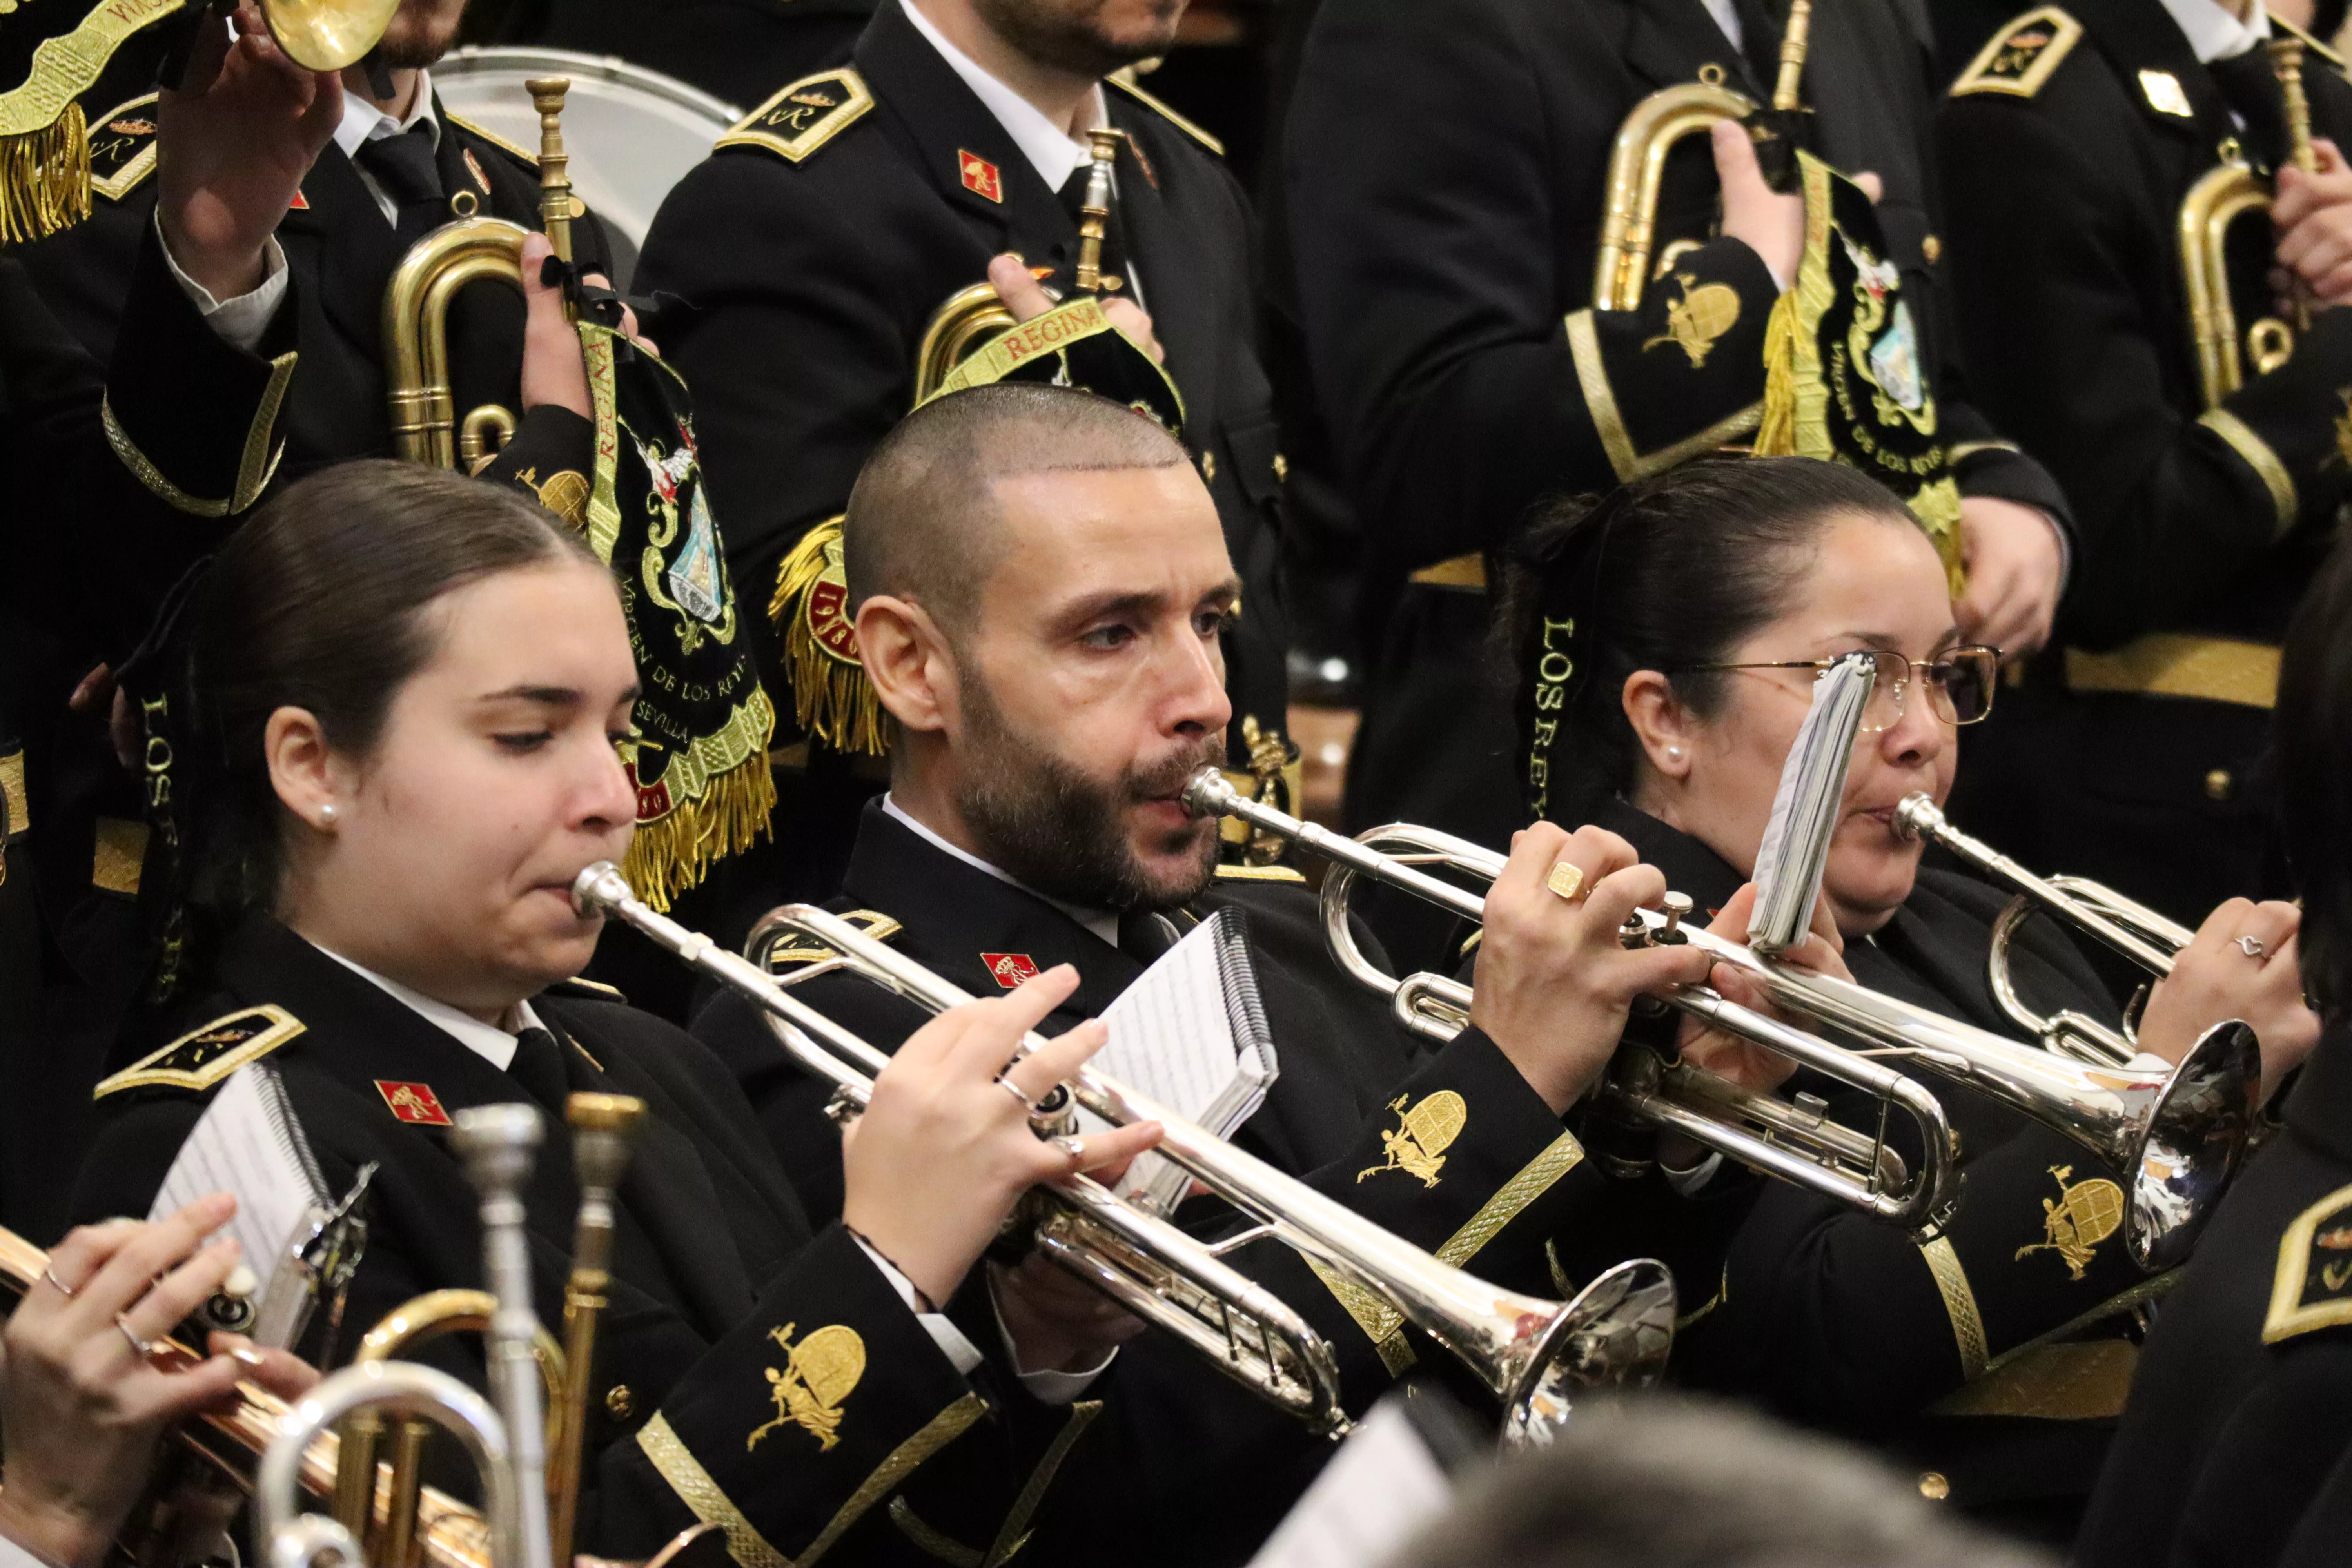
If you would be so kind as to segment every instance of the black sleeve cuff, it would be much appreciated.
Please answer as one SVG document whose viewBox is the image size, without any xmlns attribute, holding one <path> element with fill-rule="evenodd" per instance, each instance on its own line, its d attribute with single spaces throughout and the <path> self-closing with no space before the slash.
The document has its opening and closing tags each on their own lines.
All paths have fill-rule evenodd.
<svg viewBox="0 0 2352 1568">
<path fill-rule="evenodd" d="M 594 459 L 595 428 L 593 421 L 560 405 L 543 403 L 528 410 L 507 445 L 476 471 L 476 477 L 524 490 L 574 529 L 584 525 Z"/>
</svg>

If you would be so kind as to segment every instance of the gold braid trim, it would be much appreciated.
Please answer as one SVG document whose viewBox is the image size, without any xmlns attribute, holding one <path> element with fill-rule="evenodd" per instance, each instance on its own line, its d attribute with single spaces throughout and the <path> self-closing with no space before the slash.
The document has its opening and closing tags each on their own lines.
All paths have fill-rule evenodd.
<svg viewBox="0 0 2352 1568">
<path fill-rule="evenodd" d="M 732 1502 L 668 1426 L 665 1417 L 657 1412 L 637 1436 L 637 1443 L 657 1471 L 701 1522 L 719 1526 L 727 1539 L 730 1553 L 742 1568 L 793 1568 L 793 1564 L 770 1543 Z"/>
<path fill-rule="evenodd" d="M 919 1550 L 953 1568 L 981 1568 L 985 1557 L 982 1551 L 957 1541 L 920 1519 L 902 1493 L 892 1498 L 886 1512 L 892 1524 Z"/>
<path fill-rule="evenodd" d="M 897 1447 L 856 1489 L 794 1563 L 792 1568 L 811 1568 L 873 1505 L 901 1484 L 912 1472 L 982 1416 L 990 1407 L 977 1393 L 967 1393 Z"/>
<path fill-rule="evenodd" d="M 1938 1237 L 1921 1246 L 1922 1253 L 1945 1303 L 1953 1326 L 1964 1381 L 1972 1380 L 1983 1373 L 1990 1360 L 1987 1336 L 1965 1268 L 1948 1238 Z"/>
<path fill-rule="evenodd" d="M 1495 1192 L 1466 1223 L 1434 1251 L 1435 1258 L 1454 1268 L 1462 1268 L 1526 1208 L 1584 1159 L 1584 1152 L 1575 1136 L 1566 1131 Z M 1404 1316 L 1384 1300 L 1309 1258 L 1309 1267 L 1375 1343 L 1392 1376 L 1413 1363 L 1413 1354 L 1401 1331 Z"/>
<path fill-rule="evenodd" d="M 2272 447 L 2239 416 L 2225 408 L 2216 407 L 2204 412 L 2197 420 L 2221 438 L 2253 470 L 2272 497 L 2276 522 L 2273 539 L 2282 538 L 2292 529 L 2299 514 L 2299 498 L 2293 477 Z"/>
<path fill-rule="evenodd" d="M 179 511 L 207 519 L 229 516 L 251 507 L 273 478 L 285 449 L 281 442 L 273 449 L 270 438 L 299 357 L 291 351 L 272 360 L 269 378 L 258 401 L 241 457 L 238 473 L 230 497 L 209 500 L 193 496 L 177 486 L 137 447 L 112 410 L 110 395 L 101 395 L 101 421 L 107 439 L 119 459 L 151 492 Z"/>
<path fill-rule="evenodd" d="M 842 568 L 843 516 L 815 525 L 782 560 L 768 612 L 782 640 L 798 726 L 838 751 L 882 755 L 887 750 L 887 732 L 879 702 L 856 657 L 854 632 L 847 629 L 849 613 Z M 815 622 L 824 618 L 834 646 L 820 638 Z M 810 595 L 824 594 L 825 605 L 812 604 Z"/>
<path fill-rule="evenodd" d="M 989 1551 L 982 1568 L 1002 1568 L 1026 1542 L 1030 1536 L 1029 1523 L 1071 1448 L 1105 1407 L 1101 1400 L 1073 1402 L 1068 1419 L 1028 1479 Z"/>
</svg>

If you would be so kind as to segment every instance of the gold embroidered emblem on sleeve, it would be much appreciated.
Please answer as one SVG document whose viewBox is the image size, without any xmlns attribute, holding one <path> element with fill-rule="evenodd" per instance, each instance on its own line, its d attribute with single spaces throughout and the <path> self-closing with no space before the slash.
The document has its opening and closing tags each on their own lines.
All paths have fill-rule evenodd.
<svg viewBox="0 0 2352 1568">
<path fill-rule="evenodd" d="M 1643 346 L 1644 351 L 1669 341 L 1685 350 L 1693 369 L 1701 368 L 1716 342 L 1737 322 L 1740 312 L 1740 299 L 1737 289 L 1721 283 L 1698 283 L 1695 274 L 1678 273 L 1675 279 L 1684 289 L 1681 298 L 1667 302 L 1668 331 L 1647 340 Z"/>
<path fill-rule="evenodd" d="M 1402 1170 L 1423 1182 L 1425 1186 L 1435 1187 L 1444 1161 L 1444 1152 L 1458 1137 L 1466 1123 L 1466 1104 L 1458 1093 L 1444 1089 L 1406 1109 L 1406 1097 L 1400 1096 L 1389 1108 L 1399 1114 L 1400 1127 L 1381 1133 L 1386 1157 L 1384 1163 L 1360 1171 L 1357 1181 L 1388 1170 Z"/>
<path fill-rule="evenodd" d="M 828 1325 L 811 1331 L 796 1345 L 791 1342 L 796 1325 L 789 1323 L 768 1333 L 789 1355 L 785 1367 L 765 1369 L 777 1415 L 752 1431 L 747 1438 L 746 1451 L 755 1448 L 768 1434 L 788 1424 L 796 1425 L 818 1439 L 821 1452 L 835 1447 L 844 1413 L 839 1406 L 861 1380 L 866 1359 L 862 1336 L 845 1325 Z"/>
<path fill-rule="evenodd" d="M 2055 1250 L 2067 1265 L 2072 1280 L 2083 1280 L 2097 1245 L 2115 1234 L 2122 1223 L 2124 1202 L 2121 1188 L 2111 1180 L 2097 1176 L 2068 1186 L 2071 1164 L 2048 1168 L 2061 1188 L 2058 1200 L 2043 1199 L 2046 1241 L 2020 1248 L 2014 1258 L 2019 1260 L 2040 1250 Z"/>
</svg>

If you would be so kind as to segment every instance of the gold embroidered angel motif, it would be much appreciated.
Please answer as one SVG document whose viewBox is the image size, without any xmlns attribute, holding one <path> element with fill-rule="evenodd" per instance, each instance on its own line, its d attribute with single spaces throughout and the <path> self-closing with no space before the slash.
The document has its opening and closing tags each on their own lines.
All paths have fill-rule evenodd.
<svg viewBox="0 0 2352 1568">
<path fill-rule="evenodd" d="M 768 1333 L 789 1354 L 786 1367 L 765 1369 L 777 1415 L 753 1430 L 746 1440 L 747 1452 L 772 1431 L 787 1424 L 797 1425 L 818 1439 L 821 1452 L 835 1447 L 844 1413 L 839 1406 L 861 1379 L 866 1360 L 862 1338 L 847 1325 L 829 1325 L 812 1331 L 795 1346 L 791 1340 L 796 1325 L 789 1323 Z"/>
<path fill-rule="evenodd" d="M 2059 1200 L 2042 1199 L 2047 1240 L 2021 1248 L 2015 1255 L 2017 1260 L 2040 1250 L 2055 1250 L 2065 1262 L 2073 1280 L 2083 1280 L 2097 1245 L 2118 1230 L 2123 1217 L 2123 1195 L 2119 1185 L 2105 1178 L 2093 1178 L 2068 1187 L 2071 1164 L 2048 1168 L 2062 1188 Z"/>
<path fill-rule="evenodd" d="M 1459 1135 L 1466 1122 L 1466 1105 L 1460 1095 L 1449 1089 L 1428 1096 L 1407 1110 L 1405 1097 L 1399 1097 L 1389 1108 L 1400 1115 L 1400 1128 L 1381 1132 L 1386 1156 L 1385 1163 L 1360 1171 L 1357 1181 L 1387 1170 L 1401 1169 L 1423 1181 L 1425 1186 L 1436 1186 L 1444 1160 L 1443 1152 Z"/>
</svg>

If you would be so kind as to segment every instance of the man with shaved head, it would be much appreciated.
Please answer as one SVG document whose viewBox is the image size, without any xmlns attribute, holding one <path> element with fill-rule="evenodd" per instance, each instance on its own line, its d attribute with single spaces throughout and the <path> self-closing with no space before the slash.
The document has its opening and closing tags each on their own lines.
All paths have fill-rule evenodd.
<svg viewBox="0 0 2352 1568">
<path fill-rule="evenodd" d="M 1624 1216 L 1645 1205 L 1680 1203 L 1660 1182 L 1609 1182 L 1561 1120 L 1599 1079 L 1639 993 L 1705 975 L 1707 961 L 1686 948 L 1625 952 L 1614 934 L 1630 909 L 1664 892 L 1664 879 L 1612 834 L 1539 824 L 1522 834 L 1488 900 L 1471 1027 L 1439 1049 L 1408 1032 L 1325 955 L 1314 900 L 1295 870 L 1216 865 L 1216 823 L 1190 816 L 1179 798 L 1191 773 L 1220 758 L 1230 710 L 1219 640 L 1240 591 L 1210 490 L 1163 429 L 1120 405 L 1067 388 L 999 383 L 919 407 L 877 448 L 855 485 L 844 530 L 849 600 L 865 668 L 892 724 L 889 793 L 865 809 L 838 911 L 967 990 L 985 995 L 1056 964 L 1074 964 L 1081 984 L 1047 1031 L 1096 1017 L 1185 932 L 1223 910 L 1240 919 L 1279 1074 L 1234 1142 L 1411 1240 L 1500 1285 L 1556 1295 L 1546 1247 L 1582 1280 L 1626 1255 L 1599 1237 L 1643 1232 Z M 1006 1419 L 1045 1419 L 1091 1388 L 1059 1453 L 1086 1481 L 1031 1478 L 1045 1515 L 1003 1522 L 998 1541 L 1037 1531 L 1024 1558 L 1051 1561 L 1056 1523 L 1094 1504 L 1128 1521 L 1122 1547 L 1193 1563 L 1244 1557 L 1329 1447 L 1235 1391 L 1161 1334 L 1138 1341 L 1100 1384 L 1112 1347 L 1141 1327 L 1034 1257 L 994 1264 L 973 1291 L 1030 1346 L 1059 1340 L 1068 1353 L 1019 1371 L 1039 1407 Z M 747 1003 L 724 995 L 697 1018 L 695 1030 L 734 1066 L 817 1223 L 840 1211 L 840 1153 L 821 1085 L 790 1066 Z M 1338 1352 L 1349 1405 L 1359 1408 L 1415 1356 L 1443 1363 L 1447 1353 L 1310 1273 L 1279 1243 L 1257 1243 L 1234 1258 L 1314 1321 Z M 845 973 L 817 973 L 795 993 L 886 1050 L 913 1032 L 921 1013 Z M 1419 1177 L 1388 1157 L 1433 1100 L 1456 1130 Z M 1193 1506 L 1205 1469 L 1250 1480 L 1209 1518 Z M 1545 884 L 1561 863 L 1575 865 L 1588 891 L 1571 901 Z M 958 1541 L 980 1562 L 990 1542 L 910 1520 L 908 1532 Z M 783 973 L 823 955 L 791 947 L 770 961 Z M 1102 1536 L 1086 1529 L 1070 1548 L 1098 1561 Z M 1117 1415 L 1084 1444 L 1076 1430 L 1104 1409 Z M 1171 1435 L 1178 1427 L 1217 1434 L 1208 1447 Z"/>
</svg>

